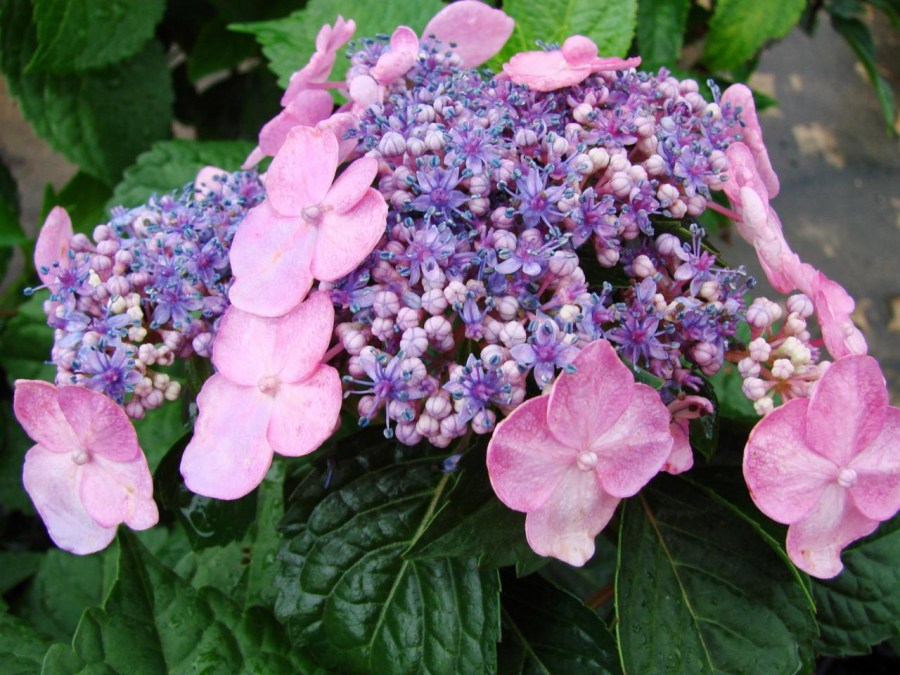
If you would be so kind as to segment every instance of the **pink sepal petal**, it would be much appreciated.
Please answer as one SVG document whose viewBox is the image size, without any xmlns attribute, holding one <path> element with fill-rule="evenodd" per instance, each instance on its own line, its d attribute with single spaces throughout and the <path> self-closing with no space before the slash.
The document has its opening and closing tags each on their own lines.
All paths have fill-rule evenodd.
<svg viewBox="0 0 900 675">
<path fill-rule="evenodd" d="M 381 100 L 383 93 L 383 89 L 376 80 L 368 75 L 357 75 L 349 82 L 348 91 L 350 98 L 354 104 L 354 111 L 358 111 L 363 110 L 374 103 Z"/>
<path fill-rule="evenodd" d="M 338 162 L 342 163 L 352 154 L 357 144 L 356 138 L 345 138 L 346 132 L 357 125 L 358 119 L 354 114 L 346 112 L 336 112 L 329 117 L 318 124 L 318 128 L 333 134 L 338 143 Z"/>
<path fill-rule="evenodd" d="M 236 499 L 244 496 L 257 487 L 265 476 L 272 462 L 273 452 L 265 436 L 273 405 L 272 398 L 261 393 L 258 389 L 234 384 L 219 374 L 215 374 L 205 382 L 197 399 L 199 413 L 192 438 L 184 452 L 181 464 L 181 473 L 188 488 L 195 493 L 218 499 Z"/>
<path fill-rule="evenodd" d="M 27 452 L 23 469 L 23 483 L 46 527 L 51 538 L 58 547 L 78 555 L 85 555 L 104 549 L 116 535 L 116 526 L 106 527 L 98 524 L 88 513 L 80 500 L 78 482 L 81 468 L 68 457 L 51 452 L 40 446 L 34 446 Z"/>
<path fill-rule="evenodd" d="M 722 105 L 730 104 L 736 108 L 741 108 L 741 119 L 744 123 L 740 131 L 744 143 L 750 148 L 758 172 L 766 187 L 770 199 L 776 197 L 780 189 L 779 179 L 773 168 L 764 142 L 761 128 L 759 123 L 751 90 L 743 84 L 734 84 L 724 91 L 721 100 Z"/>
<path fill-rule="evenodd" d="M 608 524 L 620 500 L 604 493 L 595 479 L 594 473 L 571 467 L 564 473 L 552 494 L 541 507 L 528 513 L 526 517 L 526 538 L 532 549 L 540 555 L 553 557 L 575 566 L 581 566 L 593 556 L 595 549 L 594 538 Z"/>
<path fill-rule="evenodd" d="M 840 552 L 852 542 L 873 532 L 879 526 L 879 521 L 867 518 L 857 510 L 848 497 L 848 491 L 834 483 L 827 487 L 815 507 L 800 520 L 790 525 L 787 536 L 787 553 L 796 566 L 813 576 L 824 579 L 836 577 L 844 567 L 840 559 Z"/>
<path fill-rule="evenodd" d="M 487 465 L 492 486 L 498 497 L 510 508 L 521 511 L 532 511 L 543 505 L 554 491 L 562 476 L 575 464 L 577 451 L 560 443 L 551 432 L 547 424 L 547 411 L 549 396 L 545 395 L 525 401 L 497 426 L 490 440 L 487 451 Z"/>
<path fill-rule="evenodd" d="M 777 408 L 758 423 L 751 433 L 744 451 L 743 471 L 751 496 L 759 509 L 775 521 L 790 524 L 801 520 L 817 503 L 827 486 L 835 480 L 839 468 L 834 463 L 810 448 L 805 437 L 807 410 L 809 403 L 808 399 L 794 399 Z"/>
<path fill-rule="evenodd" d="M 475 68 L 486 62 L 499 52 L 511 36 L 516 22 L 501 10 L 493 8 L 477 0 L 460 0 L 446 6 L 431 19 L 423 31 L 423 36 L 433 35 L 448 46 L 454 42 L 456 46 L 451 49 L 461 60 L 463 69 Z"/>
<path fill-rule="evenodd" d="M 581 350 L 572 362 L 576 369 L 575 373 L 562 373 L 557 379 L 551 391 L 547 422 L 554 436 L 561 442 L 574 447 L 587 448 L 616 421 L 630 404 L 635 378 L 619 358 L 611 344 L 603 339 L 590 343 Z"/>
<path fill-rule="evenodd" d="M 808 445 L 840 467 L 846 466 L 857 452 L 869 445 L 878 435 L 884 423 L 888 402 L 888 393 L 880 367 L 874 358 L 866 356 L 850 356 L 836 360 L 817 384 L 809 403 L 805 432 Z"/>
<path fill-rule="evenodd" d="M 274 157 L 267 173 L 265 183 L 267 199 L 273 209 L 282 215 L 300 216 L 306 207 L 319 205 L 324 199 L 333 181 L 337 167 L 338 146 L 332 133 L 311 127 L 294 127 L 289 131 L 282 147 Z"/>
<path fill-rule="evenodd" d="M 893 517 L 900 507 L 900 430 L 900 409 L 890 406 L 886 411 L 883 427 L 877 437 L 850 462 L 849 467 L 857 473 L 857 481 L 851 492 L 853 501 L 861 513 L 869 518 L 885 521 Z"/>
<path fill-rule="evenodd" d="M 754 247 L 768 279 L 775 289 L 782 293 L 787 293 L 794 289 L 795 285 L 792 272 L 799 261 L 791 250 L 782 233 L 781 226 L 767 202 L 763 201 L 757 192 L 750 187 L 741 187 L 740 192 L 742 207 L 743 222 L 740 232 Z"/>
<path fill-rule="evenodd" d="M 670 413 L 655 390 L 643 384 L 635 384 L 628 406 L 619 418 L 605 432 L 591 442 L 590 449 L 596 452 L 598 479 L 606 492 L 615 497 L 621 498 L 633 496 L 660 471 L 670 454 L 674 440 L 670 432 Z"/>
<path fill-rule="evenodd" d="M 693 454 L 689 439 L 689 423 L 687 419 L 673 421 L 670 426 L 670 432 L 673 438 L 673 443 L 671 452 L 661 470 L 670 474 L 675 475 L 688 471 L 693 465 Z"/>
<path fill-rule="evenodd" d="M 206 166 L 199 171 L 196 176 L 194 182 L 194 193 L 201 193 L 212 192 L 220 195 L 223 184 L 221 180 L 216 180 L 217 177 L 221 177 L 226 175 L 230 172 L 215 166 Z"/>
<path fill-rule="evenodd" d="M 289 84 L 281 100 L 281 105 L 286 106 L 311 85 L 320 84 L 326 82 L 330 75 L 338 51 L 352 36 L 355 31 L 356 25 L 353 20 L 345 20 L 339 14 L 333 27 L 327 24 L 322 26 L 316 38 L 316 50 L 305 67 L 291 75 Z"/>
<path fill-rule="evenodd" d="M 135 430 L 130 420 L 122 408 L 105 395 L 79 386 L 63 386 L 58 389 L 59 406 L 65 417 L 80 439 L 82 448 L 114 462 L 127 462 L 143 456 L 140 448 Z"/>
<path fill-rule="evenodd" d="M 372 157 L 362 157 L 349 165 L 336 180 L 328 192 L 324 202 L 328 206 L 335 212 L 340 214 L 345 213 L 357 205 L 373 182 L 378 172 L 378 161 Z"/>
<path fill-rule="evenodd" d="M 81 441 L 67 420 L 59 404 L 57 387 L 47 382 L 35 380 L 16 380 L 13 405 L 15 416 L 29 437 L 46 450 L 57 453 L 68 453 L 80 447 Z"/>
<path fill-rule="evenodd" d="M 257 145 L 246 158 L 241 166 L 241 170 L 248 170 L 253 168 L 267 156 L 269 156 Z"/>
<path fill-rule="evenodd" d="M 57 206 L 52 208 L 40 230 L 35 246 L 34 257 L 34 263 L 39 277 L 43 283 L 49 287 L 56 283 L 56 274 L 42 272 L 44 268 L 51 270 L 54 263 L 58 263 L 60 269 L 68 269 L 70 262 L 68 256 L 71 239 L 74 233 L 70 217 L 64 208 Z"/>
<path fill-rule="evenodd" d="M 90 461 L 83 466 L 79 490 L 80 499 L 89 515 L 100 525 L 106 527 L 114 527 L 120 523 L 125 523 L 135 529 L 146 529 L 157 523 L 158 511 L 152 498 L 153 482 L 145 459 L 142 453 L 138 458 L 128 462 L 114 462 L 92 457 Z"/>
<path fill-rule="evenodd" d="M 275 338 L 273 362 L 274 368 L 273 374 L 277 374 L 282 381 L 292 383 L 303 380 L 315 372 L 322 360 L 332 337 L 335 313 L 330 297 L 327 293 L 315 292 L 291 312 L 285 316 L 275 320 Z"/>
<path fill-rule="evenodd" d="M 419 43 L 418 38 L 413 30 L 405 26 L 400 26 L 394 32 L 391 37 L 389 50 L 381 55 L 375 65 L 370 71 L 371 76 L 380 84 L 388 85 L 406 74 L 413 66 L 417 57 Z"/>
<path fill-rule="evenodd" d="M 268 427 L 267 438 L 272 448 L 280 454 L 294 457 L 306 455 L 314 451 L 332 435 L 338 423 L 342 400 L 341 381 L 337 370 L 327 365 L 323 365 L 308 378 L 296 384 L 281 384 L 275 396 L 271 419 Z"/>
<path fill-rule="evenodd" d="M 826 348 L 836 360 L 849 355 L 863 355 L 867 353 L 867 341 L 853 322 L 852 316 L 855 306 L 853 299 L 841 285 L 818 271 L 813 292 L 807 293 L 812 298 Z"/>
<path fill-rule="evenodd" d="M 317 228 L 317 235 L 311 267 L 312 275 L 318 279 L 328 281 L 337 280 L 355 269 L 372 251 L 384 233 L 387 220 L 387 205 L 381 193 L 372 188 L 367 188 L 362 197 L 353 209 L 342 213 L 331 211 L 325 212 Z"/>
<path fill-rule="evenodd" d="M 268 317 L 283 315 L 301 302 L 311 287 L 313 280 L 310 270 L 310 262 L 315 240 L 315 231 L 303 219 L 282 217 L 274 211 L 267 200 L 250 210 L 236 232 L 229 255 L 234 281 L 229 291 L 229 298 L 232 304 L 245 311 Z"/>
<path fill-rule="evenodd" d="M 272 156 L 278 153 L 285 142 L 290 131 L 296 126 L 314 126 L 328 118 L 333 110 L 334 102 L 330 94 L 323 90 L 306 90 L 301 92 L 275 117 L 264 125 L 260 131 L 259 138 L 259 147 L 264 154 Z"/>
</svg>

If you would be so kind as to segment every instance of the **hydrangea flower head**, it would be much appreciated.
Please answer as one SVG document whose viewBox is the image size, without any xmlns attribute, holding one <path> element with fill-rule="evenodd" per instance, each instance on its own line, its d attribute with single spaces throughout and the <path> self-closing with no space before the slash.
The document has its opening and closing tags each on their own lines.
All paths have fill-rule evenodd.
<svg viewBox="0 0 900 675">
<path fill-rule="evenodd" d="M 118 524 L 124 523 L 136 530 L 146 529 L 158 523 L 158 511 L 152 497 L 153 484 L 146 460 L 139 446 L 135 431 L 123 409 L 106 396 L 86 388 L 75 386 L 58 387 L 43 381 L 20 380 L 15 383 L 14 410 L 19 422 L 36 444 L 27 452 L 23 472 L 24 485 L 54 542 L 61 548 L 76 554 L 88 554 L 105 548 L 115 536 Z"/>
<path fill-rule="evenodd" d="M 833 578 L 843 569 L 839 554 L 848 544 L 874 531 L 880 522 L 892 518 L 900 506 L 900 409 L 889 406 L 886 386 L 878 364 L 871 356 L 852 355 L 840 359 L 828 368 L 809 399 L 794 399 L 775 409 L 756 426 L 750 436 L 744 454 L 744 475 L 755 503 L 769 518 L 788 525 L 787 550 L 793 562 L 807 573 L 820 578 Z"/>
<path fill-rule="evenodd" d="M 494 491 L 509 508 L 526 512 L 526 535 L 530 546 L 539 554 L 558 558 L 573 565 L 582 566 L 594 553 L 594 537 L 607 525 L 620 499 L 635 495 L 664 465 L 673 447 L 669 412 L 654 389 L 635 382 L 631 371 L 620 361 L 610 342 L 600 339 L 584 347 L 572 363 L 576 372 L 560 374 L 549 394 L 525 401 L 498 425 L 487 448 L 487 464 Z"/>
</svg>

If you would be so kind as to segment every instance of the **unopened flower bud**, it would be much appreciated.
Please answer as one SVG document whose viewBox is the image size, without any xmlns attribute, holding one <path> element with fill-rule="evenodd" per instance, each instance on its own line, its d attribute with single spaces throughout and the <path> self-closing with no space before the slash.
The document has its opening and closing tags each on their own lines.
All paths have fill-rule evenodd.
<svg viewBox="0 0 900 675">
<path fill-rule="evenodd" d="M 787 301 L 787 308 L 790 313 L 794 313 L 805 319 L 812 315 L 814 311 L 814 306 L 811 300 L 804 294 L 796 294 L 789 297 Z"/>
</svg>

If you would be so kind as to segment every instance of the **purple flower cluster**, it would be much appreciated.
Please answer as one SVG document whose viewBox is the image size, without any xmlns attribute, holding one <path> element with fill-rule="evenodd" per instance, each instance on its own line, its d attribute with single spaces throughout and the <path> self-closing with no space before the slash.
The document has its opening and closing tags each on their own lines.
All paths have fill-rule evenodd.
<svg viewBox="0 0 900 675">
<path fill-rule="evenodd" d="M 66 259 L 43 271 L 54 278 L 50 299 L 44 303 L 49 325 L 56 330 L 51 360 L 57 367 L 57 384 L 80 384 L 103 393 L 122 404 L 133 419 L 179 396 L 180 384 L 158 369 L 193 354 L 209 357 L 215 322 L 228 306 L 227 291 L 229 281 L 228 250 L 237 227 L 248 210 L 262 201 L 265 193 L 256 172 L 215 175 L 206 186 L 187 185 L 181 192 L 152 198 L 144 205 L 129 210 L 119 207 L 112 211 L 110 221 L 93 229 L 93 241 L 83 234 L 75 234 L 69 243 Z"/>
</svg>

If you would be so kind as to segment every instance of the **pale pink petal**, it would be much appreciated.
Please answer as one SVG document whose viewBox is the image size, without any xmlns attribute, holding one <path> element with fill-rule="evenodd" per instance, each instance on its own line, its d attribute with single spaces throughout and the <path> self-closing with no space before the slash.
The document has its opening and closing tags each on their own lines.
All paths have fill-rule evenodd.
<svg viewBox="0 0 900 675">
<path fill-rule="evenodd" d="M 557 379 L 551 392 L 547 419 L 549 428 L 559 441 L 574 448 L 588 448 L 595 439 L 611 427 L 630 404 L 634 385 L 634 376 L 621 361 L 609 341 L 599 340 L 586 345 L 574 359 L 572 365 L 576 367 L 576 373 L 562 373 Z"/>
<path fill-rule="evenodd" d="M 380 84 L 388 85 L 406 74 L 414 64 L 418 54 L 418 38 L 413 30 L 405 26 L 401 26 L 392 33 L 389 51 L 382 54 L 375 65 L 370 71 L 370 75 Z"/>
<path fill-rule="evenodd" d="M 272 414 L 267 433 L 267 438 L 272 448 L 280 454 L 290 456 L 302 456 L 312 452 L 331 436 L 338 424 L 342 400 L 341 380 L 336 369 L 323 364 L 309 378 L 295 384 L 282 384 L 275 394 Z"/>
<path fill-rule="evenodd" d="M 331 208 L 335 212 L 340 214 L 345 213 L 355 207 L 363 197 L 371 186 L 378 172 L 378 161 L 372 157 L 362 157 L 349 165 L 340 175 L 329 190 L 324 200 L 324 204 Z"/>
<path fill-rule="evenodd" d="M 331 73 L 337 52 L 353 35 L 356 26 L 353 20 L 345 21 L 342 16 L 338 16 L 333 28 L 326 24 L 319 31 L 316 41 L 316 51 L 312 56 L 307 66 L 291 75 L 290 83 L 281 100 L 282 106 L 286 106 L 310 85 L 319 84 L 326 82 Z"/>
<path fill-rule="evenodd" d="M 353 209 L 342 214 L 326 210 L 317 228 L 317 234 L 311 268 L 313 276 L 318 279 L 328 281 L 336 280 L 346 275 L 357 267 L 372 251 L 384 233 L 387 219 L 387 205 L 381 193 L 369 187 Z"/>
<path fill-rule="evenodd" d="M 862 514 L 870 518 L 883 521 L 888 520 L 900 509 L 900 432 L 900 409 L 888 406 L 883 426 L 878 436 L 851 461 L 848 468 L 856 472 L 858 481 L 850 490 L 853 501 Z"/>
<path fill-rule="evenodd" d="M 575 566 L 581 566 L 594 555 L 594 538 L 609 522 L 620 500 L 605 493 L 596 481 L 593 472 L 570 467 L 560 479 L 554 491 L 541 507 L 528 513 L 526 517 L 526 539 L 535 553 L 556 558 Z"/>
<path fill-rule="evenodd" d="M 333 182 L 337 166 L 338 143 L 332 134 L 320 129 L 301 126 L 292 128 L 278 153 L 274 157 L 267 173 L 265 183 L 267 199 L 273 209 L 282 215 L 300 216 L 305 208 L 320 205 Z"/>
<path fill-rule="evenodd" d="M 334 308 L 327 293 L 315 292 L 289 314 L 277 320 L 273 362 L 275 370 L 282 382 L 293 383 L 303 380 L 316 370 L 323 358 L 332 338 L 334 321 Z"/>
<path fill-rule="evenodd" d="M 261 378 L 274 373 L 273 360 L 275 356 L 276 332 L 277 318 L 265 318 L 242 310 L 232 304 L 222 317 L 212 347 L 212 361 L 217 371 L 233 383 L 246 386 L 256 386 Z"/>
<path fill-rule="evenodd" d="M 660 471 L 670 454 L 674 440 L 670 432 L 670 413 L 654 389 L 642 384 L 635 384 L 628 407 L 613 425 L 591 442 L 590 448 L 597 456 L 596 470 L 605 491 L 614 496 L 621 498 L 633 496 Z M 585 411 L 580 414 L 591 414 Z"/>
<path fill-rule="evenodd" d="M 15 416 L 29 437 L 48 451 L 60 453 L 68 453 L 81 447 L 81 442 L 64 415 L 59 405 L 57 387 L 47 382 L 35 380 L 16 380 L 13 405 Z"/>
<path fill-rule="evenodd" d="M 241 166 L 242 170 L 248 170 L 254 167 L 268 155 L 257 145 L 246 158 Z"/>
<path fill-rule="evenodd" d="M 773 520 L 787 524 L 796 522 L 805 516 L 820 498 L 826 487 L 835 481 L 838 470 L 834 463 L 820 455 L 808 446 L 805 436 L 808 399 L 794 399 L 777 408 L 758 423 L 751 433 L 744 451 L 743 472 L 752 498 L 759 509 Z"/>
<path fill-rule="evenodd" d="M 547 425 L 547 409 L 549 397 L 545 395 L 525 401 L 497 426 L 490 440 L 487 451 L 487 464 L 489 475 L 494 491 L 503 503 L 512 509 L 523 511 L 531 511 L 543 505 L 556 488 L 564 473 L 574 466 L 577 458 L 577 450 L 561 444 L 551 433 Z"/>
<path fill-rule="evenodd" d="M 673 443 L 671 452 L 664 465 L 662 470 L 670 474 L 675 475 L 682 473 L 693 467 L 693 454 L 689 439 L 689 424 L 687 420 L 678 420 L 672 422 L 670 426 L 670 432 L 673 438 Z"/>
<path fill-rule="evenodd" d="M 112 461 L 123 462 L 131 461 L 142 455 L 135 430 L 123 408 L 101 393 L 79 386 L 65 386 L 59 388 L 58 398 L 60 407 L 67 420 L 80 439 L 82 448 Z"/>
<path fill-rule="evenodd" d="M 783 236 L 780 223 L 768 203 L 763 201 L 755 190 L 750 187 L 742 187 L 740 191 L 742 206 L 743 223 L 739 230 L 744 238 L 754 246 L 767 278 L 775 289 L 786 294 L 795 288 L 793 271 L 795 264 L 799 261 L 793 253 Z"/>
<path fill-rule="evenodd" d="M 233 384 L 221 375 L 215 374 L 205 382 L 197 399 L 199 415 L 195 424 L 193 436 L 182 457 L 181 472 L 189 489 L 198 494 L 219 499 L 237 499 L 249 493 L 261 483 L 271 465 L 273 452 L 265 436 L 273 405 L 272 398 L 260 392 L 258 388 Z"/>
<path fill-rule="evenodd" d="M 99 551 L 109 545 L 116 533 L 116 527 L 104 527 L 95 522 L 86 511 L 80 500 L 78 485 L 81 468 L 67 456 L 50 452 L 39 446 L 35 446 L 26 453 L 23 471 L 24 485 L 46 527 L 51 538 L 57 546 L 74 554 L 83 555 Z"/>
<path fill-rule="evenodd" d="M 223 184 L 221 180 L 216 180 L 217 177 L 221 177 L 230 173 L 216 166 L 206 166 L 199 171 L 196 176 L 194 182 L 194 193 L 203 193 L 212 192 L 217 194 L 221 193 Z"/>
<path fill-rule="evenodd" d="M 43 284 L 51 287 L 56 281 L 56 275 L 42 270 L 50 270 L 54 263 L 58 263 L 60 269 L 68 269 L 70 262 L 68 255 L 70 241 L 74 233 L 70 217 L 64 208 L 57 206 L 52 208 L 40 230 L 35 246 L 34 257 L 35 268 Z"/>
<path fill-rule="evenodd" d="M 82 503 L 90 516 L 100 525 L 106 527 L 114 527 L 120 523 L 126 523 L 135 529 L 146 529 L 156 524 L 158 520 L 158 512 L 152 498 L 153 487 L 152 476 L 142 453 L 138 458 L 128 462 L 107 461 L 102 458 L 93 458 L 83 466 L 79 492 Z"/>
<path fill-rule="evenodd" d="M 598 58 L 598 50 L 597 46 L 593 41 L 586 37 L 581 35 L 574 35 L 566 39 L 561 47 L 561 51 L 567 63 L 572 66 L 583 65 L 588 65 Z"/>
<path fill-rule="evenodd" d="M 339 164 L 344 161 L 353 153 L 358 141 L 353 137 L 349 138 L 345 138 L 346 132 L 350 129 L 355 127 L 358 121 L 357 117 L 351 113 L 345 112 L 336 112 L 329 117 L 318 124 L 318 128 L 333 134 L 338 143 L 339 148 L 338 155 Z"/>
<path fill-rule="evenodd" d="M 549 52 L 535 51 L 518 53 L 502 66 L 503 72 L 516 84 L 524 85 L 533 90 L 545 92 L 576 84 L 587 78 L 590 74 L 590 70 L 585 68 L 574 70 L 569 66 L 560 50 L 554 50 Z"/>
<path fill-rule="evenodd" d="M 834 362 L 819 381 L 809 402 L 806 427 L 806 438 L 810 447 L 820 454 L 828 458 L 839 467 L 845 467 L 859 450 L 869 445 L 878 435 L 883 425 L 888 401 L 887 389 L 880 367 L 874 358 L 866 356 L 848 356 Z"/>
<path fill-rule="evenodd" d="M 736 108 L 741 108 L 741 119 L 744 124 L 739 130 L 745 144 L 750 148 L 758 171 L 767 189 L 769 198 L 774 198 L 780 191 L 779 181 L 770 161 L 767 150 L 763 141 L 762 132 L 756 112 L 752 92 L 749 88 L 742 84 L 734 84 L 726 89 L 721 98 L 721 105 L 730 104 Z"/>
<path fill-rule="evenodd" d="M 430 20 L 423 32 L 423 36 L 433 35 L 447 45 L 456 44 L 451 49 L 462 60 L 462 67 L 466 69 L 478 67 L 489 60 L 500 51 L 512 34 L 515 24 L 514 20 L 502 11 L 477 0 L 461 0 L 447 5 Z"/>
<path fill-rule="evenodd" d="M 820 578 L 832 578 L 840 573 L 843 568 L 840 558 L 841 550 L 852 542 L 873 532 L 878 527 L 879 521 L 867 518 L 859 512 L 848 498 L 848 490 L 833 482 L 826 488 L 817 504 L 800 520 L 790 525 L 787 536 L 787 553 L 796 566 L 811 575 Z"/>
<path fill-rule="evenodd" d="M 853 322 L 852 316 L 855 306 L 853 299 L 841 285 L 828 278 L 819 271 L 816 281 L 815 292 L 811 294 L 825 345 L 833 357 L 837 359 L 850 355 L 862 355 L 867 353 L 867 344 L 865 338 Z"/>
<path fill-rule="evenodd" d="M 294 127 L 301 126 L 313 127 L 330 116 L 334 106 L 333 97 L 325 90 L 306 90 L 301 92 L 278 115 L 263 126 L 259 135 L 259 147 L 267 155 L 276 155 L 285 142 L 289 133 Z"/>
<path fill-rule="evenodd" d="M 229 291 L 229 298 L 232 304 L 245 311 L 264 316 L 279 316 L 285 314 L 302 301 L 311 287 L 313 279 L 310 270 L 310 260 L 314 246 L 315 232 L 302 218 L 283 218 L 273 211 L 267 200 L 249 211 L 236 233 L 229 255 L 234 281 Z"/>
<path fill-rule="evenodd" d="M 354 110 L 361 110 L 366 108 L 376 102 L 381 100 L 382 94 L 382 89 L 376 81 L 376 80 L 368 75 L 358 75 L 350 80 L 348 89 L 350 98 L 354 103 Z"/>
</svg>

